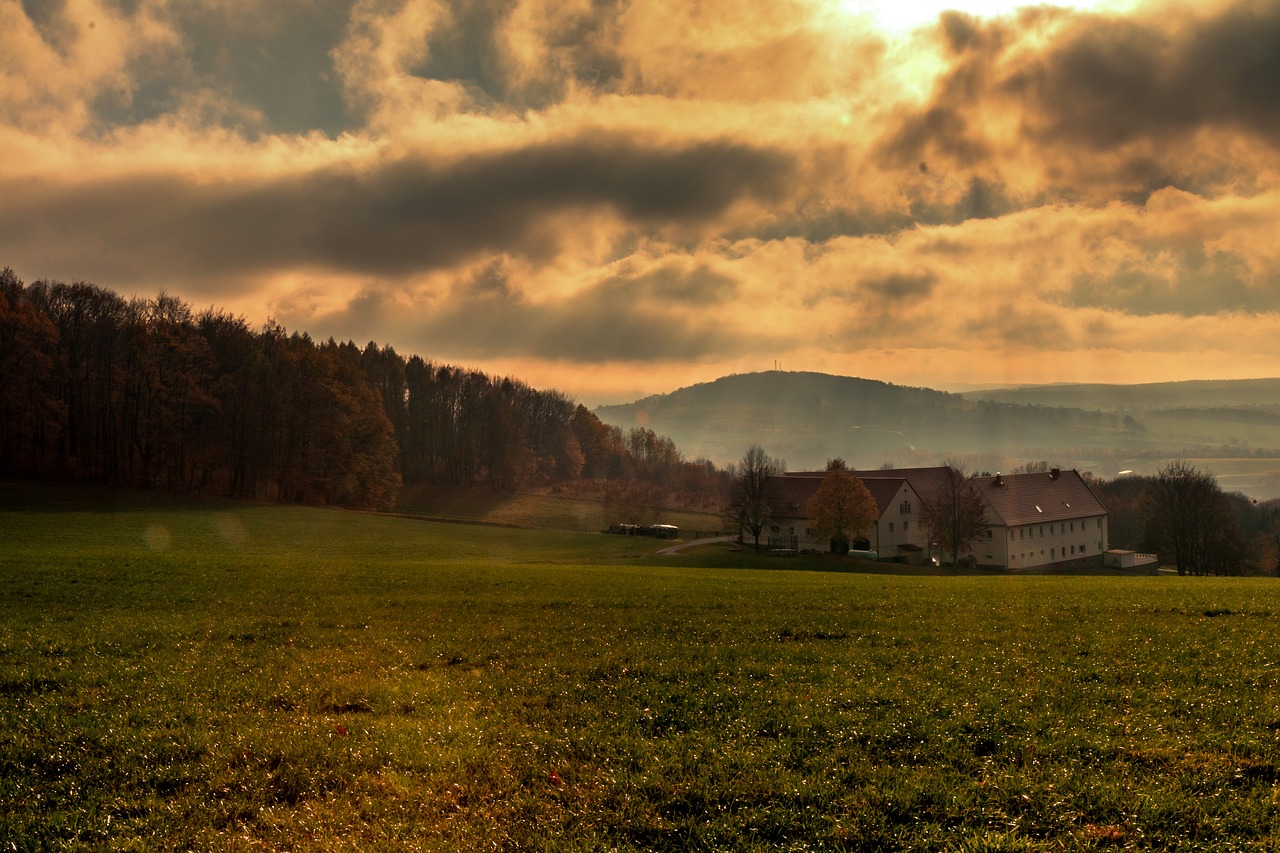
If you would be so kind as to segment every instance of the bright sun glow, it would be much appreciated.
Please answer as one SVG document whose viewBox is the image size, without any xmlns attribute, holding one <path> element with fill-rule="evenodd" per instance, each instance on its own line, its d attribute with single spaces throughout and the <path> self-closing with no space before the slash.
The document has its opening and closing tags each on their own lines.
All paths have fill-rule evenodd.
<svg viewBox="0 0 1280 853">
<path fill-rule="evenodd" d="M 903 33 L 935 22 L 944 11 L 953 10 L 983 17 L 994 17 L 1010 13 L 1021 7 L 1029 5 L 1049 5 L 1066 8 L 1114 10 L 1134 6 L 1134 3 L 1121 0 L 1025 0 L 1018 2 L 1007 0 L 841 0 L 840 5 L 850 15 L 869 18 L 881 29 L 893 33 Z"/>
</svg>

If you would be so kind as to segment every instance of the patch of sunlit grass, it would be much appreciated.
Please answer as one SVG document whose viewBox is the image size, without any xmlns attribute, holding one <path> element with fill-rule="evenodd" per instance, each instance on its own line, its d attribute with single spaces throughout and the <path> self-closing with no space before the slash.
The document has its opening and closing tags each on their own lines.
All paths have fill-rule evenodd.
<svg viewBox="0 0 1280 853">
<path fill-rule="evenodd" d="M 8 503 L 0 517 L 0 701 L 0 842 L 22 849 L 727 849 L 1236 849 L 1279 842 L 1280 719 L 1274 622 L 1280 603 L 1269 581 L 1172 578 L 919 577 L 801 571 L 799 562 L 738 554 L 742 568 L 716 569 L 714 551 L 669 564 L 623 549 L 626 539 L 445 525 L 294 508 L 148 502 L 105 508 Z M 145 532 L 154 524 L 170 533 L 163 550 Z"/>
</svg>

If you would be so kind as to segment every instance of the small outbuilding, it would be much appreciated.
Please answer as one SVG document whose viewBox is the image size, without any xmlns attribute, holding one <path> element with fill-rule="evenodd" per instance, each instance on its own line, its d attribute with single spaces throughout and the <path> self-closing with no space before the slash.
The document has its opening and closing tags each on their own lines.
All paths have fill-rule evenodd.
<svg viewBox="0 0 1280 853">
<path fill-rule="evenodd" d="M 1118 549 L 1110 549 L 1104 555 L 1104 566 L 1124 570 L 1146 569 L 1154 575 L 1158 570 L 1159 560 L 1157 555 L 1139 553 L 1134 551 Z"/>
</svg>

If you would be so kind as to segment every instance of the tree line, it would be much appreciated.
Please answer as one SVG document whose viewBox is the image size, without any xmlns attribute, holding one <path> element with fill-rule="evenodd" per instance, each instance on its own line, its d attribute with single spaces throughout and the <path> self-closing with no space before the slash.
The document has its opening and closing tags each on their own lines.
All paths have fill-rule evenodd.
<svg viewBox="0 0 1280 853">
<path fill-rule="evenodd" d="M 1185 461 L 1174 461 L 1152 476 L 1129 476 L 1106 482 L 1087 473 L 1082 475 L 1108 511 L 1109 547 L 1155 553 L 1160 563 L 1186 575 L 1217 575 L 1280 574 L 1280 501 L 1257 503 L 1238 493 L 1226 493 L 1213 475 Z M 954 566 L 978 543 L 985 539 L 987 531 L 985 503 L 973 480 L 988 473 L 969 473 L 961 462 L 948 459 L 941 488 L 935 494 L 921 495 L 920 520 L 934 543 Z M 878 511 L 866 489 L 841 458 L 828 460 L 827 474 L 806 505 L 806 513 L 816 537 L 830 540 L 834 551 L 847 552 L 850 541 L 875 525 Z M 726 518 L 760 551 L 762 537 L 782 511 L 776 491 L 778 479 L 786 473 L 786 463 L 753 444 L 736 466 L 731 466 L 732 486 L 726 506 Z M 1013 473 L 1047 473 L 1054 467 L 1044 461 L 1019 466 Z"/>
<path fill-rule="evenodd" d="M 284 501 L 384 508 L 392 505 L 403 483 L 430 482 L 508 490 L 585 478 L 610 480 L 625 489 L 719 491 L 724 475 L 706 460 L 686 461 L 671 440 L 640 427 L 624 432 L 557 391 L 537 390 L 518 380 L 398 354 L 391 346 L 317 340 L 272 321 L 256 330 L 243 318 L 212 308 L 198 312 L 172 295 L 128 299 L 94 284 L 39 281 L 26 285 L 7 267 L 0 274 L 0 475 L 54 476 L 106 484 L 130 485 Z"/>
<path fill-rule="evenodd" d="M 1280 568 L 1280 501 L 1255 502 L 1239 492 L 1225 492 L 1213 475 L 1182 459 L 1165 465 L 1154 475 L 1131 475 L 1108 481 L 1090 480 L 1090 484 L 1107 508 L 1112 547 L 1156 553 L 1162 564 L 1175 567 L 1180 575 L 1237 575 L 1276 574 Z"/>
</svg>

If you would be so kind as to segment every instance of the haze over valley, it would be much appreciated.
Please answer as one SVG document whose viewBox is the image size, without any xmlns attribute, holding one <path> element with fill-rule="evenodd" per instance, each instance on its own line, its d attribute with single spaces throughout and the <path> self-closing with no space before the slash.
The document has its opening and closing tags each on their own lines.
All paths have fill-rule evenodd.
<svg viewBox="0 0 1280 853">
<path fill-rule="evenodd" d="M 838 455 L 857 468 L 929 466 L 954 457 L 979 470 L 1008 470 L 1040 459 L 1111 479 L 1125 473 L 1152 474 L 1171 459 L 1189 459 L 1215 474 L 1224 488 L 1261 500 L 1280 497 L 1280 379 L 1182 382 L 1135 385 L 1044 385 L 955 393 L 901 386 L 874 380 L 805 372 L 770 371 L 732 376 L 619 405 L 597 407 L 601 420 L 625 428 L 641 425 L 672 438 L 687 457 L 704 456 L 720 465 L 732 464 L 752 442 L 785 459 L 792 470 L 817 469 Z"/>
</svg>

